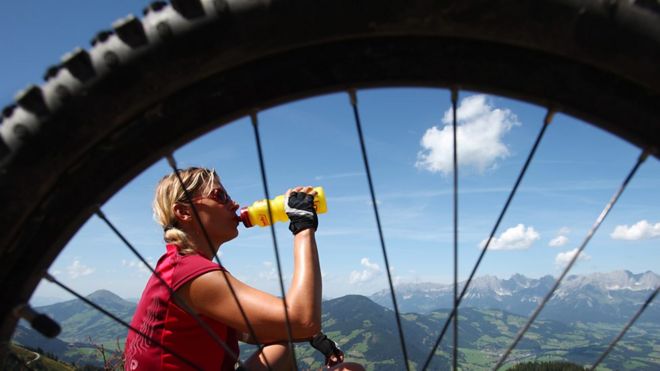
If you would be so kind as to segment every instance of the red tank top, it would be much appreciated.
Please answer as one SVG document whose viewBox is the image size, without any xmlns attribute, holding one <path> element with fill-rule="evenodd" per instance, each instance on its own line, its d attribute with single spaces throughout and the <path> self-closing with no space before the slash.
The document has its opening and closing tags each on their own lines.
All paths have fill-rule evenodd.
<svg viewBox="0 0 660 371">
<path fill-rule="evenodd" d="M 125 349 L 125 370 L 187 370 L 191 369 L 212 370 L 234 370 L 235 359 L 226 354 L 225 350 L 202 328 L 196 320 L 177 305 L 166 287 L 153 273 L 144 290 L 131 323 L 131 326 L 141 331 L 192 363 L 194 367 L 129 329 Z M 225 269 L 200 255 L 179 255 L 176 245 L 167 245 L 167 251 L 159 260 L 155 269 L 167 284 L 175 291 L 184 284 L 205 273 Z M 237 356 L 239 352 L 236 330 L 205 316 L 199 315 L 228 346 Z"/>
</svg>

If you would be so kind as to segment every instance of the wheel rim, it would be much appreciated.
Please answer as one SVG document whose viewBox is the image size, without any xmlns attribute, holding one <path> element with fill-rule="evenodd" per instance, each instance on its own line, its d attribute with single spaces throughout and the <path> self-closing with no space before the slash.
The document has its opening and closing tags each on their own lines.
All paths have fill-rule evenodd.
<svg viewBox="0 0 660 371">
<path fill-rule="evenodd" d="M 108 114 L 109 121 L 114 122 L 123 119 L 125 123 L 111 127 L 85 155 L 72 162 L 63 163 L 60 172 L 68 171 L 70 179 L 49 179 L 49 198 L 43 198 L 34 204 L 33 211 L 16 229 L 22 232 L 13 235 L 9 250 L 33 249 L 37 246 L 51 245 L 37 260 L 29 257 L 37 272 L 44 271 L 77 228 L 93 213 L 94 205 L 101 203 L 135 175 L 173 148 L 215 127 L 252 111 L 306 96 L 346 89 L 391 85 L 457 86 L 521 98 L 566 112 L 593 122 L 642 147 L 657 148 L 659 108 L 656 104 L 658 93 L 594 67 L 547 54 L 483 41 L 468 41 L 460 39 L 415 37 L 410 40 L 399 36 L 316 45 L 267 56 L 238 68 L 207 76 L 204 80 L 167 94 L 156 104 L 150 103 L 132 111 L 129 119 Z M 21 288 L 17 300 L 26 300 L 41 277 L 27 272 L 11 278 L 5 276 L 2 281 Z M 500 77 L 493 80 L 504 64 L 513 61 L 520 62 L 512 68 L 519 76 L 530 77 L 535 83 L 520 83 L 519 79 L 504 80 Z M 495 71 L 487 71 L 475 50 L 492 50 L 492 58 L 501 58 Z M 170 128 L 170 132 L 155 136 L 135 153 L 127 155 L 146 134 L 155 132 L 164 125 Z M 78 179 L 93 179 L 91 187 L 103 185 L 98 194 L 81 197 L 84 189 Z M 624 120 L 630 120 L 630 116 L 621 116 L 623 112 L 634 112 L 637 126 L 622 130 Z M 21 266 L 28 263 L 28 257 L 9 254 L 2 256 Z M 297 84 L 284 77 L 299 72 L 309 80 L 303 84 Z M 63 221 L 56 213 L 67 205 L 72 210 L 73 218 Z M 604 102 L 586 102 L 583 97 L 597 91 L 604 98 Z M 69 119 L 75 105 L 54 121 L 55 126 Z M 12 163 L 9 172 L 34 160 L 27 158 Z M 218 94 L 233 98 L 220 105 L 210 96 Z M 101 176 L 93 177 L 100 164 L 110 170 Z M 436 50 L 437 55 L 416 55 L 417 50 Z M 261 89 L 260 81 L 269 81 L 273 89 Z M 121 72 L 128 76 L 142 68 Z M 300 65 L 286 63 L 292 60 L 305 61 Z M 565 81 L 583 81 L 567 87 Z M 118 157 L 106 148 L 125 154 Z M 32 176 L 39 168 L 21 176 Z M 168 113 L 158 118 L 161 109 Z M 6 298 L 15 303 L 17 297 Z M 28 240 L 23 236 L 37 236 Z M 362 64 L 357 69 L 355 60 Z M 338 56 L 329 60 L 328 55 Z"/>
</svg>

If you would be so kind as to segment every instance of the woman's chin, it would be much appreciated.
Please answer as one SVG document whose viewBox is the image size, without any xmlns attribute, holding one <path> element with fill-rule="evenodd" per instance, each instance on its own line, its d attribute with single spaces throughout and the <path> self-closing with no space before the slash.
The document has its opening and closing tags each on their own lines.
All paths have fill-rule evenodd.
<svg viewBox="0 0 660 371">
<path fill-rule="evenodd" d="M 228 242 L 234 239 L 239 235 L 239 231 L 237 227 L 236 229 L 231 232 L 231 234 L 230 234 L 223 239 L 224 240 L 223 243 L 226 242 Z"/>
</svg>

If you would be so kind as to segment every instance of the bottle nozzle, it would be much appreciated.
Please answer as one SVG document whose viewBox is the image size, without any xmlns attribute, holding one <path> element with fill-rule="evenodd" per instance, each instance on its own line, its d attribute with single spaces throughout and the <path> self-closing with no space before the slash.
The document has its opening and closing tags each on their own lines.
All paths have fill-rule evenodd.
<svg viewBox="0 0 660 371">
<path fill-rule="evenodd" d="M 244 226 L 247 228 L 253 227 L 253 225 L 250 221 L 249 215 L 248 212 L 248 207 L 244 207 L 240 209 L 240 218 Z"/>
</svg>

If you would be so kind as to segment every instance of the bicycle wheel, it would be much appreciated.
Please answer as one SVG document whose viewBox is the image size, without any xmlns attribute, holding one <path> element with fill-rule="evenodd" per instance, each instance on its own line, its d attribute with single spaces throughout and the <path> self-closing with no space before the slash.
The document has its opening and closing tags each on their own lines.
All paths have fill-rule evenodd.
<svg viewBox="0 0 660 371">
<path fill-rule="evenodd" d="M 455 86 L 513 97 L 556 109 L 590 122 L 658 155 L 660 140 L 660 69 L 660 17 L 653 1 L 629 3 L 560 0 L 496 1 L 467 0 L 458 2 L 353 0 L 304 2 L 280 1 L 177 0 L 168 6 L 154 2 L 143 20 L 128 18 L 116 23 L 113 31 L 100 33 L 90 51 L 75 50 L 59 65 L 48 70 L 46 83 L 23 91 L 15 103 L 4 110 L 0 136 L 0 201 L 4 210 L 0 219 L 6 227 L 0 238 L 0 317 L 0 339 L 7 341 L 17 321 L 10 313 L 17 304 L 25 302 L 65 243 L 99 205 L 142 170 L 178 146 L 214 128 L 256 110 L 309 96 L 351 88 L 383 86 Z"/>
</svg>

